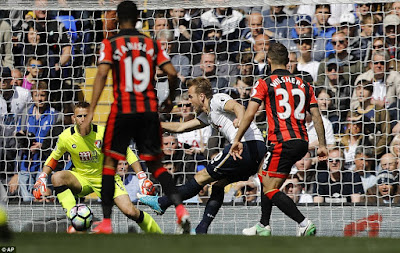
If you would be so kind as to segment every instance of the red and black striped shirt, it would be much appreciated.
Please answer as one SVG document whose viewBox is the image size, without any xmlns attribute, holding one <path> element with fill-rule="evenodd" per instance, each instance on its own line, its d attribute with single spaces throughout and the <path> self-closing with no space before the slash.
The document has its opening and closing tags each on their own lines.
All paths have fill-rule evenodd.
<svg viewBox="0 0 400 253">
<path fill-rule="evenodd" d="M 259 79 L 255 85 L 251 94 L 252 100 L 260 103 L 264 100 L 268 122 L 268 140 L 272 142 L 284 142 L 293 139 L 300 139 L 308 141 L 308 137 L 305 122 L 306 111 L 309 111 L 310 107 L 318 106 L 313 89 L 309 83 L 305 83 L 300 77 L 293 76 L 288 70 L 278 69 L 273 72 L 270 76 L 265 79 Z"/>
<path fill-rule="evenodd" d="M 155 90 L 155 80 L 156 66 L 161 66 L 171 61 L 168 55 L 161 47 L 160 42 L 153 40 L 133 29 L 124 29 L 114 36 L 108 39 L 103 39 L 100 52 L 99 64 L 110 64 L 112 67 L 114 101 L 112 105 L 111 111 L 127 114 L 132 113 L 157 112 L 158 106 L 157 94 Z"/>
</svg>

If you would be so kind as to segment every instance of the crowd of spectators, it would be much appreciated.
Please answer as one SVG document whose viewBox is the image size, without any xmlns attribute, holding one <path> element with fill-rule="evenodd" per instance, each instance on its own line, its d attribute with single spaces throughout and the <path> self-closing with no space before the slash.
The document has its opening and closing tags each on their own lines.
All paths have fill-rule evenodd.
<svg viewBox="0 0 400 253">
<path fill-rule="evenodd" d="M 162 49 L 168 53 L 179 77 L 174 108 L 171 113 L 160 115 L 163 121 L 185 121 L 193 119 L 196 115 L 186 93 L 186 82 L 192 78 L 202 76 L 210 80 L 214 92 L 227 93 L 246 107 L 250 98 L 251 90 L 257 80 L 272 74 L 266 58 L 271 43 L 283 43 L 289 51 L 288 70 L 312 85 L 323 117 L 326 139 L 330 150 L 328 161 L 322 164 L 315 158 L 315 150 L 319 146 L 310 116 L 306 116 L 306 124 L 310 139 L 309 152 L 301 161 L 297 162 L 282 189 L 298 203 L 364 203 L 373 204 L 398 203 L 399 188 L 400 130 L 400 21 L 399 2 L 389 3 L 341 4 L 326 4 L 291 6 L 263 6 L 247 8 L 233 8 L 146 10 L 136 27 L 145 34 L 160 41 Z M 10 201 L 34 202 L 31 192 L 32 186 L 49 152 L 55 145 L 57 134 L 73 123 L 69 118 L 73 103 L 84 99 L 80 89 L 85 87 L 85 69 L 96 65 L 100 42 L 116 33 L 115 11 L 56 11 L 37 8 L 33 11 L 12 10 L 0 12 L 0 70 L 0 190 L 6 190 Z M 178 135 L 163 133 L 164 165 L 174 177 L 176 185 L 185 183 L 228 143 L 210 127 Z M 258 203 L 261 190 L 256 176 L 246 181 L 230 185 L 226 190 L 225 202 Z M 119 161 L 119 173 L 131 192 L 138 191 L 126 161 Z M 168 81 L 159 68 L 156 74 L 158 97 L 161 101 L 169 95 L 165 93 Z M 265 111 L 260 110 L 255 120 L 265 136 L 267 127 Z M 204 187 L 201 197 L 190 200 L 199 203 L 207 198 L 209 187 Z M 60 170 L 72 166 L 66 156 Z"/>
</svg>

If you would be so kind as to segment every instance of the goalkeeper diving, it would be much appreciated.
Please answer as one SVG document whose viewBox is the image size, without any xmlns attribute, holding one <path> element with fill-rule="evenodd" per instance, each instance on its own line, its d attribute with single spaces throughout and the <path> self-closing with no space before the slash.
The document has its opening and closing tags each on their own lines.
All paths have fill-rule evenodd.
<svg viewBox="0 0 400 253">
<path fill-rule="evenodd" d="M 43 170 L 34 186 L 33 193 L 35 198 L 40 199 L 45 191 L 46 193 L 48 175 L 55 169 L 58 162 L 65 152 L 69 152 L 72 160 L 73 166 L 72 170 L 66 170 L 55 172 L 51 179 L 57 198 L 65 210 L 68 217 L 71 209 L 76 205 L 75 197 L 83 197 L 93 192 L 101 199 L 102 174 L 104 154 L 102 152 L 102 145 L 105 128 L 91 123 L 91 130 L 89 134 L 81 136 L 79 128 L 87 115 L 90 104 L 86 102 L 80 102 L 75 105 L 73 118 L 75 125 L 68 128 L 60 134 L 55 148 L 44 164 Z M 115 175 L 115 181 L 114 202 L 121 211 L 129 218 L 135 221 L 144 232 L 149 233 L 162 233 L 161 229 L 155 221 L 149 214 L 138 209 L 134 206 L 130 199 L 123 183 L 119 175 Z M 137 158 L 130 148 L 127 148 L 127 160 L 136 173 L 139 180 L 140 187 L 143 194 L 154 192 L 152 183 L 143 171 Z M 70 227 L 68 231 L 73 232 Z"/>
</svg>

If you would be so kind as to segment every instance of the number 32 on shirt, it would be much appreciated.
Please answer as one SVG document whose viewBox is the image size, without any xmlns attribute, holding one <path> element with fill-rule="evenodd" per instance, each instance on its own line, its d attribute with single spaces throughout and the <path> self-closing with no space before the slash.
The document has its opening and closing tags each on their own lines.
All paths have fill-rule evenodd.
<svg viewBox="0 0 400 253">
<path fill-rule="evenodd" d="M 279 118 L 284 120 L 290 117 L 292 112 L 292 107 L 289 102 L 289 95 L 288 91 L 282 88 L 278 88 L 277 90 L 276 88 L 276 94 L 277 96 L 282 95 L 282 97 L 279 101 L 279 106 L 283 108 L 284 108 L 284 112 L 279 112 L 277 113 L 279 117 Z M 305 117 L 304 108 L 306 98 L 305 95 L 301 89 L 296 89 L 296 88 L 291 90 L 291 94 L 293 97 L 298 96 L 299 98 L 298 104 L 294 110 L 294 117 L 299 120 L 304 120 Z"/>
</svg>

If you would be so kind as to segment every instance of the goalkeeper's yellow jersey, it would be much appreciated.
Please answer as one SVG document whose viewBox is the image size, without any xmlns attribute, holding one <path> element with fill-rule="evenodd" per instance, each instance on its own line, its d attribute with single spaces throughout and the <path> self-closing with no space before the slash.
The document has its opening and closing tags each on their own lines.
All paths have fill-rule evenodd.
<svg viewBox="0 0 400 253">
<path fill-rule="evenodd" d="M 59 160 L 66 151 L 70 153 L 73 166 L 72 170 L 75 171 L 81 175 L 87 177 L 101 177 L 102 173 L 104 156 L 102 152 L 103 139 L 105 130 L 105 127 L 93 124 L 92 125 L 92 130 L 87 136 L 81 136 L 76 125 L 65 130 L 60 134 L 55 148 L 44 164 L 53 168 L 52 163 Z M 128 146 L 127 151 L 127 160 L 130 166 L 139 159 Z"/>
</svg>

